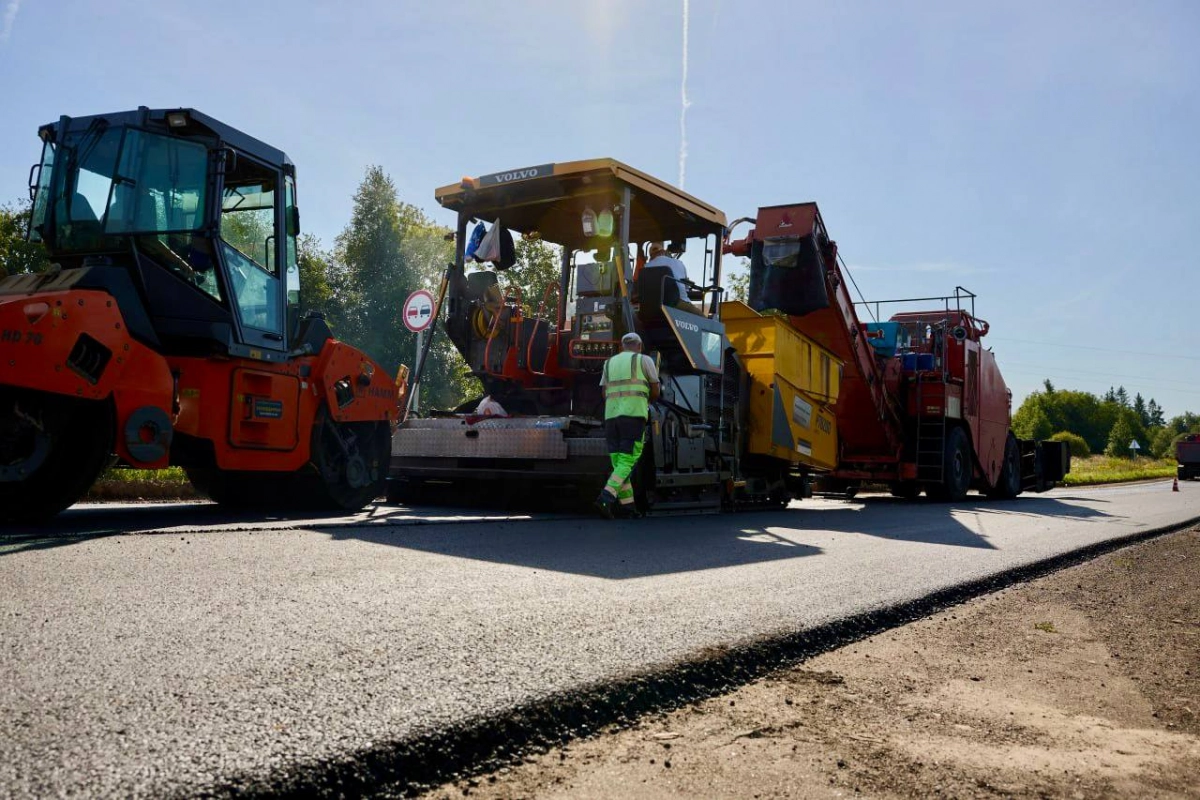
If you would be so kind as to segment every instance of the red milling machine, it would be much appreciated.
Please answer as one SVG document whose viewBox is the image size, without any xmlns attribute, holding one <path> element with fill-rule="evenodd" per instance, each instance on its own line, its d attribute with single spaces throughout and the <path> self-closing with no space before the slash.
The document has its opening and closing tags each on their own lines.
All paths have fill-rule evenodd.
<svg viewBox="0 0 1200 800">
<path fill-rule="evenodd" d="M 826 486 L 852 495 L 863 482 L 886 483 L 895 496 L 913 499 L 923 491 L 938 500 L 960 500 L 973 488 L 995 498 L 1011 498 L 1025 490 L 1044 491 L 1069 472 L 1069 452 L 1063 443 L 1019 439 L 1011 430 L 1011 396 L 991 350 L 982 344 L 990 325 L 975 315 L 975 295 L 959 286 L 948 296 L 856 304 L 875 307 L 904 303 L 936 303 L 939 307 L 898 312 L 885 322 L 861 322 L 835 242 L 830 239 L 816 202 L 760 207 L 756 217 L 742 219 L 755 225 L 743 239 L 725 241 L 724 252 L 750 259 L 749 305 L 757 311 L 783 313 L 796 328 L 833 352 L 845 362 L 836 410 L 840 445 L 838 466 Z"/>
</svg>

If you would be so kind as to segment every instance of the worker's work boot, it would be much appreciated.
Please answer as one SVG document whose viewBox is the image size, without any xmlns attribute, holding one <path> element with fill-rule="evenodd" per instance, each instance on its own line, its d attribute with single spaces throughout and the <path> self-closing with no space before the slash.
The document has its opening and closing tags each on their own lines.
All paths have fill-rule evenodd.
<svg viewBox="0 0 1200 800">
<path fill-rule="evenodd" d="M 628 503 L 626 504 L 618 504 L 613 511 L 617 519 L 639 519 L 643 517 L 643 513 L 639 511 L 634 503 Z"/>
<path fill-rule="evenodd" d="M 593 503 L 598 512 L 606 519 L 614 519 L 614 509 L 617 504 L 617 497 L 604 489 Z"/>
</svg>

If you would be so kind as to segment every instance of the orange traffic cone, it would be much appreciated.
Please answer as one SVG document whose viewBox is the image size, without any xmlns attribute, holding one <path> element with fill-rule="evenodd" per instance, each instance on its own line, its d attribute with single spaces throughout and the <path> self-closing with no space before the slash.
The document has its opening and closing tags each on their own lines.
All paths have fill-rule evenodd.
<svg viewBox="0 0 1200 800">
<path fill-rule="evenodd" d="M 1175 492 L 1180 492 L 1178 478 L 1176 477 L 1173 482 L 1173 486 L 1172 491 Z"/>
</svg>

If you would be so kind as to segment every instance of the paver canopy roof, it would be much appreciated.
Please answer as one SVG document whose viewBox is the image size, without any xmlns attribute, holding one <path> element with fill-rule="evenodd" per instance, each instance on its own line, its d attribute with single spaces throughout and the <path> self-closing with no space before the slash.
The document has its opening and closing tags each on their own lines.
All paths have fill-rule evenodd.
<svg viewBox="0 0 1200 800">
<path fill-rule="evenodd" d="M 543 239 L 566 245 L 583 245 L 581 216 L 585 207 L 597 212 L 619 204 L 623 187 L 628 186 L 633 191 L 632 213 L 630 217 L 630 241 L 637 242 L 689 238 L 722 232 L 727 220 L 723 212 L 671 185 L 613 159 L 595 159 L 537 166 L 486 175 L 437 189 L 434 196 L 441 206 L 490 222 L 501 221 L 506 227 L 524 233 L 538 232 Z"/>
</svg>

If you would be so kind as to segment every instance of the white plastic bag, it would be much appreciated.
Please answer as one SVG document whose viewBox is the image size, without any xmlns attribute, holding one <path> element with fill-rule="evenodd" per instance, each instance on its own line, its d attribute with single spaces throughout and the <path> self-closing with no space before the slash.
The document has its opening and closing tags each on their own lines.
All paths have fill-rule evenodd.
<svg viewBox="0 0 1200 800">
<path fill-rule="evenodd" d="M 498 220 L 484 236 L 475 252 L 474 257 L 477 262 L 499 261 L 501 257 L 500 222 Z"/>
<path fill-rule="evenodd" d="M 505 409 L 488 395 L 484 397 L 476 409 L 475 414 L 481 416 L 499 416 L 504 417 L 508 415 Z"/>
</svg>

